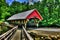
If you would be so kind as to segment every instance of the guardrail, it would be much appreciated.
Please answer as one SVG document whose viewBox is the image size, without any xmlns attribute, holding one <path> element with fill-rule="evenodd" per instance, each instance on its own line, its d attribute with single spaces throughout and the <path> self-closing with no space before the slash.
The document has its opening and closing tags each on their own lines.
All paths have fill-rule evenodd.
<svg viewBox="0 0 60 40">
<path fill-rule="evenodd" d="M 1 35 L 0 36 L 0 40 L 10 40 L 10 39 L 12 36 L 16 31 L 18 27 L 18 26 L 15 27 L 5 33 Z"/>
<path fill-rule="evenodd" d="M 24 27 L 22 27 L 23 29 L 24 35 L 26 40 L 33 40 L 33 39 L 28 33 Z"/>
</svg>

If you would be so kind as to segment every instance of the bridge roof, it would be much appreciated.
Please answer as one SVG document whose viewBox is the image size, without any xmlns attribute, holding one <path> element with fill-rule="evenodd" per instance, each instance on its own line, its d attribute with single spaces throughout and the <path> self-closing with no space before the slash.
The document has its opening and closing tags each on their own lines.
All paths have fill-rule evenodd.
<svg viewBox="0 0 60 40">
<path fill-rule="evenodd" d="M 37 10 L 35 9 L 33 9 L 31 10 L 20 13 L 14 15 L 7 19 L 8 20 L 15 20 L 24 19 L 28 19 L 28 16 L 33 13 L 34 10 Z M 40 14 L 40 16 L 41 16 L 41 15 Z"/>
</svg>

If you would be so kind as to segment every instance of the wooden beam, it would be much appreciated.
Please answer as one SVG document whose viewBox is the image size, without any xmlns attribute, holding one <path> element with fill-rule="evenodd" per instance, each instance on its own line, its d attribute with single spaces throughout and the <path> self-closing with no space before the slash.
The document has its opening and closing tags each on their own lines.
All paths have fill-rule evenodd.
<svg viewBox="0 0 60 40">
<path fill-rule="evenodd" d="M 25 21 L 24 19 L 24 23 L 25 25 Z"/>
<path fill-rule="evenodd" d="M 33 39 L 28 33 L 24 27 L 22 27 L 23 29 L 23 33 L 24 31 L 25 36 L 27 39 L 28 40 L 33 40 Z"/>
<path fill-rule="evenodd" d="M 29 19 L 26 20 L 29 21 Z"/>
<path fill-rule="evenodd" d="M 27 27 L 26 26 L 26 22 L 25 25 L 25 30 Z"/>
<path fill-rule="evenodd" d="M 27 18 L 25 21 L 24 19 L 25 28 L 28 28 L 26 26 L 27 22 Z"/>
<path fill-rule="evenodd" d="M 21 20 L 22 25 L 23 24 L 23 20 Z"/>
<path fill-rule="evenodd" d="M 20 20 L 18 20 L 18 24 L 20 24 Z"/>
</svg>

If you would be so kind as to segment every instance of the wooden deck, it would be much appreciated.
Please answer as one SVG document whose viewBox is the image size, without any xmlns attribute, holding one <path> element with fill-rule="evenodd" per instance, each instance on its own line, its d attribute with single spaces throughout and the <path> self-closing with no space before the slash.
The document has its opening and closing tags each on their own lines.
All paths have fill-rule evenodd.
<svg viewBox="0 0 60 40">
<path fill-rule="evenodd" d="M 50 36 L 55 36 L 59 35 L 60 38 L 60 29 L 54 29 L 48 28 L 50 29 L 42 28 L 38 28 L 40 29 L 36 29 L 28 30 L 29 34 L 31 32 L 35 33 L 39 35 L 43 35 Z M 21 29 L 18 29 L 11 40 L 21 40 Z M 59 38 L 59 40 L 60 40 L 60 39 Z"/>
<path fill-rule="evenodd" d="M 21 36 L 20 33 L 21 35 L 21 30 L 17 30 L 12 39 L 10 40 L 20 40 Z"/>
</svg>

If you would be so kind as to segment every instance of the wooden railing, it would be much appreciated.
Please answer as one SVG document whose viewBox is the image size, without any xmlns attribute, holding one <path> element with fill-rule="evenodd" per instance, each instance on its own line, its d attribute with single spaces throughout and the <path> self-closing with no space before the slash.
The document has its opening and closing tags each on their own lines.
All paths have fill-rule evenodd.
<svg viewBox="0 0 60 40">
<path fill-rule="evenodd" d="M 0 40 L 10 40 L 10 39 L 16 31 L 18 27 L 18 26 L 15 27 L 5 33 L 1 35 L 0 36 Z"/>
<path fill-rule="evenodd" d="M 22 30 L 23 34 L 21 35 L 24 35 L 25 39 L 26 40 L 33 40 L 33 39 L 28 33 L 24 27 L 21 27 L 24 29 Z"/>
</svg>

